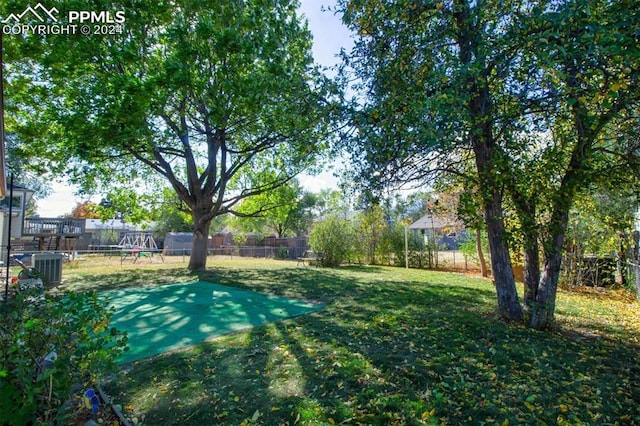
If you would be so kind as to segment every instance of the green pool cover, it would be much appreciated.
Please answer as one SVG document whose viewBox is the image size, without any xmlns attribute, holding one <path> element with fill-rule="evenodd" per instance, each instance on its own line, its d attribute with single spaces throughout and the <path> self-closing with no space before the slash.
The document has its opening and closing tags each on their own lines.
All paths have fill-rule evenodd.
<svg viewBox="0 0 640 426">
<path fill-rule="evenodd" d="M 109 291 L 102 293 L 109 298 L 116 311 L 110 325 L 128 333 L 129 350 L 122 355 L 118 361 L 124 364 L 172 350 L 195 344 L 214 337 L 294 316 L 305 314 L 322 309 L 324 305 L 233 288 L 203 281 Z"/>
</svg>

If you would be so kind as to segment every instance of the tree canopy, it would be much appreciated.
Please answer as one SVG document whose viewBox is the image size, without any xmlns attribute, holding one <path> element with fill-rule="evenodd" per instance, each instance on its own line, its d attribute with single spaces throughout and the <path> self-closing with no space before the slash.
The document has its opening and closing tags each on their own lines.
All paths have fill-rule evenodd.
<svg viewBox="0 0 640 426">
<path fill-rule="evenodd" d="M 605 170 L 613 168 L 637 180 L 639 151 L 638 141 L 619 129 L 626 126 L 638 128 L 640 61 L 638 2 L 538 2 L 516 1 L 503 2 L 455 0 L 447 1 L 394 2 L 343 0 L 340 4 L 345 23 L 360 35 L 352 52 L 345 55 L 344 70 L 358 92 L 350 114 L 353 129 L 346 139 L 364 186 L 376 190 L 387 184 L 422 184 L 451 173 L 460 177 L 465 193 L 478 195 L 488 236 L 499 311 L 504 318 L 519 320 L 526 317 L 532 327 L 543 328 L 552 324 L 562 250 L 570 206 L 577 195 L 602 179 L 614 181 L 618 178 Z M 511 266 L 511 231 L 520 233 L 525 244 L 525 313 L 518 299 Z M 514 209 L 518 227 L 509 229 L 505 218 L 507 201 Z"/>
<path fill-rule="evenodd" d="M 194 220 L 194 248 L 189 266 L 192 270 L 206 267 L 206 243 L 210 221 L 220 214 L 233 213 L 240 200 L 276 188 L 301 171 L 314 166 L 325 145 L 333 86 L 312 62 L 310 33 L 296 11 L 297 0 L 262 0 L 219 2 L 184 0 L 167 2 L 109 3 L 109 7 L 126 11 L 122 34 L 99 36 L 62 35 L 13 37 L 7 41 L 7 81 L 20 93 L 7 99 L 16 115 L 12 122 L 28 143 L 31 154 L 49 161 L 50 169 L 66 173 L 88 190 L 101 190 L 155 174 L 171 186 Z M 95 8 L 95 4 L 70 2 L 57 5 L 58 10 Z"/>
<path fill-rule="evenodd" d="M 259 232 L 263 234 L 275 234 L 280 238 L 295 235 L 305 235 L 313 221 L 313 210 L 316 206 L 317 196 L 304 190 L 295 179 L 273 190 L 243 200 L 237 209 L 240 216 L 230 217 L 228 222 L 233 228 L 247 232 Z"/>
</svg>

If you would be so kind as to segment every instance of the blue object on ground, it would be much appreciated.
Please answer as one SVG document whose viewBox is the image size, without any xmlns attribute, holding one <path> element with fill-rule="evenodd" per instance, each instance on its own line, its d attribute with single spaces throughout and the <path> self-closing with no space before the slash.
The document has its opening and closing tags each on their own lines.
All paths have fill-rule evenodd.
<svg viewBox="0 0 640 426">
<path fill-rule="evenodd" d="M 100 294 L 107 296 L 116 310 L 110 325 L 128 333 L 128 342 L 129 350 L 118 359 L 118 363 L 128 363 L 172 350 L 178 349 L 226 334 L 243 330 L 270 322 L 305 314 L 322 309 L 324 305 L 279 296 L 263 294 L 203 281 L 196 282 L 154 286 L 108 291 Z"/>
</svg>

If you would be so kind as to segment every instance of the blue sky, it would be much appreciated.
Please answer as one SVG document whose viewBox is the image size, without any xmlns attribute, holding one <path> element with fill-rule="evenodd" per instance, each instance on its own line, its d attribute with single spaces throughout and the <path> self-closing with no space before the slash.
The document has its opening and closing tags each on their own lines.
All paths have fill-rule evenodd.
<svg viewBox="0 0 640 426">
<path fill-rule="evenodd" d="M 328 11 L 323 11 L 323 7 L 332 6 L 336 3 L 332 0 L 301 0 L 300 12 L 307 18 L 310 30 L 313 34 L 314 40 L 313 50 L 315 61 L 324 66 L 334 65 L 338 60 L 336 56 L 342 47 L 349 49 L 352 43 L 349 32 L 342 24 L 339 17 Z M 70 212 L 78 202 L 85 201 L 74 196 L 74 188 L 63 182 L 54 182 L 53 187 L 53 192 L 49 198 L 38 200 L 38 212 L 41 217 L 57 217 Z M 300 183 L 307 189 L 316 192 L 325 188 L 336 188 L 337 180 L 330 169 L 316 176 L 303 175 L 299 177 Z"/>
<path fill-rule="evenodd" d="M 349 50 L 352 44 L 352 40 L 349 32 L 334 13 L 326 10 L 327 6 L 333 6 L 335 1 L 313 0 L 301 0 L 300 10 L 306 17 L 314 39 L 313 52 L 316 63 L 329 67 L 336 64 L 339 60 L 337 56 L 342 47 Z M 337 189 L 337 180 L 333 175 L 333 170 L 328 169 L 317 176 L 301 175 L 299 179 L 303 187 L 314 192 L 327 188 Z"/>
<path fill-rule="evenodd" d="M 334 6 L 334 2 L 330 0 L 301 0 L 301 4 L 300 11 L 307 17 L 309 24 L 309 28 L 313 35 L 314 39 L 313 51 L 316 62 L 327 66 L 335 64 L 337 61 L 336 56 L 341 47 L 350 48 L 352 44 L 349 32 L 341 22 L 340 17 L 329 11 L 322 11 L 323 7 Z"/>
</svg>

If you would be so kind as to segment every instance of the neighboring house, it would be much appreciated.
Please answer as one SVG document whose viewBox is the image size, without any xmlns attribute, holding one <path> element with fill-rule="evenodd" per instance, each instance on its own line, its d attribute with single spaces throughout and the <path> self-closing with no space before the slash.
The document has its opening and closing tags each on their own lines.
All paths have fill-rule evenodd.
<svg viewBox="0 0 640 426">
<path fill-rule="evenodd" d="M 10 206 L 9 192 L 13 190 L 13 201 L 11 207 L 12 218 L 11 222 L 11 236 L 14 238 L 18 238 L 22 235 L 22 231 L 24 222 L 24 213 L 29 202 L 33 195 L 34 191 L 26 188 L 14 185 L 12 189 L 9 185 L 7 197 L 0 200 L 0 210 L 3 222 L 2 228 L 3 236 L 6 236 L 5 229 L 8 225 L 9 208 Z M 6 237 L 2 239 L 2 244 L 6 246 Z"/>
<path fill-rule="evenodd" d="M 143 226 L 124 222 L 119 219 L 110 219 L 106 220 L 98 219 L 85 219 L 85 233 L 87 234 L 86 238 L 90 240 L 92 245 L 107 244 L 118 244 L 126 233 L 142 232 Z"/>
<path fill-rule="evenodd" d="M 81 251 L 88 250 L 91 245 L 110 244 L 118 244 L 126 234 L 139 232 L 150 225 L 136 225 L 125 223 L 121 220 L 81 219 L 65 217 L 60 218 L 24 217 L 24 211 L 35 191 L 14 185 L 7 190 L 9 194 L 13 189 L 13 198 L 10 215 L 9 210 L 10 200 L 8 196 L 0 200 L 0 261 L 7 263 L 7 247 L 9 240 L 9 217 L 11 217 L 11 227 L 10 238 L 16 241 L 11 244 L 12 252 L 55 251 Z"/>
<path fill-rule="evenodd" d="M 16 186 L 11 187 L 7 188 L 7 196 L 0 201 L 0 260 L 6 263 L 7 251 L 7 247 L 9 240 L 9 234 L 11 238 L 21 238 L 24 222 L 24 214 L 27 205 L 33 195 L 34 191 L 23 187 Z M 12 204 L 9 196 L 12 190 L 13 197 Z M 9 231 L 9 222 L 11 222 L 11 230 Z M 11 213 L 9 210 L 11 204 Z"/>
<path fill-rule="evenodd" d="M 460 240 L 461 235 L 466 239 L 466 231 L 464 231 L 463 226 L 458 220 L 429 214 L 428 213 L 410 225 L 409 229 L 413 231 L 415 235 L 422 234 L 426 244 L 435 239 L 440 247 L 446 247 L 446 249 L 456 249 Z"/>
</svg>

